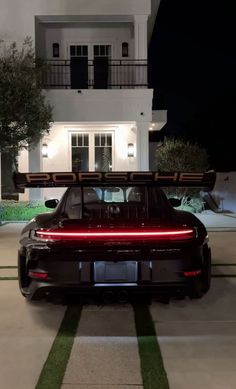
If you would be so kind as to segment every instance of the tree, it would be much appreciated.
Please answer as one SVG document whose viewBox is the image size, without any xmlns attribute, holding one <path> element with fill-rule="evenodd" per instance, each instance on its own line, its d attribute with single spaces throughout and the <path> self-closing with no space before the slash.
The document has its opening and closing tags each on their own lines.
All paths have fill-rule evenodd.
<svg viewBox="0 0 236 389">
<path fill-rule="evenodd" d="M 204 172 L 208 169 L 209 165 L 207 152 L 196 143 L 187 142 L 181 139 L 169 139 L 165 139 L 163 144 L 156 149 L 156 158 L 157 170 L 165 172 L 171 171 L 192 172 Z M 203 204 L 201 200 L 199 200 L 199 190 L 184 188 L 178 188 L 174 190 L 169 188 L 166 192 L 168 196 L 173 195 L 176 197 L 181 198 L 183 207 L 187 205 L 194 209 L 199 210 L 202 208 Z"/>
<path fill-rule="evenodd" d="M 52 119 L 52 108 L 46 101 L 42 91 L 42 73 L 45 68 L 45 64 L 41 61 L 35 59 L 34 51 L 32 45 L 32 39 L 26 38 L 19 50 L 15 42 L 7 47 L 2 40 L 0 43 L 0 148 L 2 163 L 2 170 L 5 174 L 2 177 L 2 186 L 3 198 L 16 198 L 17 196 L 11 194 L 14 190 L 13 184 L 11 178 L 11 172 L 17 168 L 16 160 L 20 149 L 25 148 L 32 148 L 38 143 L 42 136 L 48 133 Z"/>
<path fill-rule="evenodd" d="M 46 102 L 45 97 L 42 93 L 42 72 L 45 67 L 42 61 L 36 61 L 31 39 L 27 37 L 19 50 L 15 42 L 8 47 L 4 47 L 4 42 L 1 42 L 0 71 L 0 152 L 9 152 L 14 158 L 20 149 L 27 147 L 32 147 L 37 144 L 41 137 L 49 132 L 50 123 L 52 122 L 52 107 Z"/>
</svg>

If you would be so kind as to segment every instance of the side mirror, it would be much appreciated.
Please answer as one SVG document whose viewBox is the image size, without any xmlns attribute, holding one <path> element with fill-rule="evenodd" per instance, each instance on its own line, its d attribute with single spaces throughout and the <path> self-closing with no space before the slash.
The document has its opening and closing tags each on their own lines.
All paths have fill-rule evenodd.
<svg viewBox="0 0 236 389">
<path fill-rule="evenodd" d="M 57 199 L 50 199 L 45 201 L 45 206 L 48 208 L 56 208 L 57 204 L 58 206 L 59 200 Z"/>
<path fill-rule="evenodd" d="M 168 199 L 172 206 L 175 207 L 179 207 L 181 204 L 181 200 L 177 198 L 170 198 Z"/>
</svg>

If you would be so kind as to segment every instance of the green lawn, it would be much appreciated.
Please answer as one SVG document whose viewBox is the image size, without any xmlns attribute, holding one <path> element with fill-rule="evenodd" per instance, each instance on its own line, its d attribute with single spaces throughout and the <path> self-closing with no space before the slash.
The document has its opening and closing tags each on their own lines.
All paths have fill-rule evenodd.
<svg viewBox="0 0 236 389">
<path fill-rule="evenodd" d="M 45 212 L 49 212 L 50 210 L 49 209 L 45 207 L 43 202 L 35 202 L 37 201 L 26 202 L 10 200 L 4 200 L 0 201 L 0 222 L 11 221 L 26 221 L 30 220 L 35 216 L 38 214 Z"/>
</svg>

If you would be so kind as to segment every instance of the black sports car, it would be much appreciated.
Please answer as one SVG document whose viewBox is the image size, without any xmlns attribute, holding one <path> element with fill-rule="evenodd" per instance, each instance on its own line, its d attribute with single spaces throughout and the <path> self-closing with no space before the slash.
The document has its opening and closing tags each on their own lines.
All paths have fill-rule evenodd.
<svg viewBox="0 0 236 389">
<path fill-rule="evenodd" d="M 125 300 L 130 294 L 138 292 L 163 296 L 188 296 L 192 298 L 199 298 L 209 290 L 211 278 L 211 256 L 206 228 L 192 213 L 173 209 L 181 203 L 177 198 L 168 199 L 160 186 L 184 186 L 213 188 L 216 173 L 175 173 L 141 172 L 111 172 L 107 173 L 95 172 L 64 172 L 62 173 L 14 173 L 14 181 L 17 188 L 63 186 L 68 187 L 60 201 L 53 199 L 45 201 L 45 206 L 56 209 L 52 212 L 39 215 L 32 220 L 23 228 L 18 256 L 18 264 L 19 284 L 21 292 L 27 299 L 39 299 L 54 292 L 73 293 L 92 293 L 115 297 L 120 301 Z"/>
</svg>

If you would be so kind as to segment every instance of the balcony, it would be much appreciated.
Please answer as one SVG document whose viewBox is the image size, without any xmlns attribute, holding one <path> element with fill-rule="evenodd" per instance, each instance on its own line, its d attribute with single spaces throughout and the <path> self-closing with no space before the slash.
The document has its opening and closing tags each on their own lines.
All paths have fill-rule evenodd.
<svg viewBox="0 0 236 389">
<path fill-rule="evenodd" d="M 98 57 L 93 60 L 90 60 L 86 57 L 72 57 L 71 60 L 50 60 L 46 61 L 48 66 L 43 75 L 43 88 L 46 89 L 129 89 L 148 88 L 148 65 L 147 60 L 111 60 L 106 57 Z"/>
</svg>

